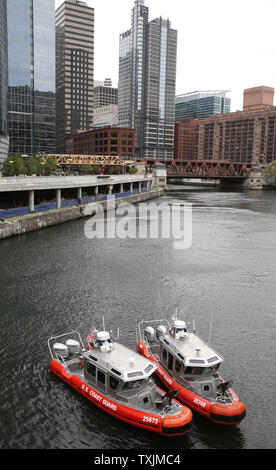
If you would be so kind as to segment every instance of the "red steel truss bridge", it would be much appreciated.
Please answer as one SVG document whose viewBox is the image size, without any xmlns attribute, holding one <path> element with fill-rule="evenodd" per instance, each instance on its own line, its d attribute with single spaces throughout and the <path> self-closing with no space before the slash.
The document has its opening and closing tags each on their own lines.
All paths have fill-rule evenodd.
<svg viewBox="0 0 276 470">
<path fill-rule="evenodd" d="M 214 162 L 212 161 L 195 161 L 181 162 L 173 161 L 169 167 L 166 161 L 167 173 L 168 177 L 194 178 L 211 179 L 222 179 L 226 178 L 239 179 L 244 179 L 248 178 L 254 165 L 245 163 Z"/>
</svg>

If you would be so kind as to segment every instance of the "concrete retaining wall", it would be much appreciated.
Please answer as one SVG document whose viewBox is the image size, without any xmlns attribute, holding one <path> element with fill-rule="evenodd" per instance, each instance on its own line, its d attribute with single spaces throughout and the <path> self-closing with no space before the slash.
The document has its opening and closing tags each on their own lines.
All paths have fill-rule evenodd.
<svg viewBox="0 0 276 470">
<path fill-rule="evenodd" d="M 11 219 L 10 221 L 0 222 L 0 240 L 23 234 L 48 227 L 89 216 L 93 213 L 93 206 L 95 203 L 83 205 L 75 207 L 51 211 L 47 213 L 34 214 L 23 217 Z M 164 190 L 160 189 L 145 193 L 132 195 L 115 201 L 116 207 L 121 203 L 129 203 L 134 204 L 146 201 L 151 199 L 160 197 L 164 195 Z M 107 203 L 106 201 L 103 202 L 98 202 L 106 211 Z"/>
</svg>

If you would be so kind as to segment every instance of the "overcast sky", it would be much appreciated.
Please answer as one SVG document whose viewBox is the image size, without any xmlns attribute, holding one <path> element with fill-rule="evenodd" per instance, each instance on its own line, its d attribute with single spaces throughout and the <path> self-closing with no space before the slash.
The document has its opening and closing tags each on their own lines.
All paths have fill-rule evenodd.
<svg viewBox="0 0 276 470">
<path fill-rule="evenodd" d="M 276 30 L 275 26 L 276 16 L 276 0 L 145 0 L 145 4 L 149 7 L 149 20 L 160 16 L 170 19 L 172 28 L 178 30 L 177 84 L 176 93 L 180 94 L 201 90 L 216 90 L 220 89 L 231 90 L 232 110 L 242 109 L 243 97 L 243 89 L 263 85 L 276 88 Z M 134 4 L 134 0 L 86 0 L 87 4 L 95 9 L 95 80 L 103 80 L 107 77 L 112 78 L 114 87 L 118 84 L 119 39 L 119 34 L 130 28 L 131 22 L 131 10 Z M 64 0 L 56 0 L 56 6 L 62 4 Z"/>
</svg>

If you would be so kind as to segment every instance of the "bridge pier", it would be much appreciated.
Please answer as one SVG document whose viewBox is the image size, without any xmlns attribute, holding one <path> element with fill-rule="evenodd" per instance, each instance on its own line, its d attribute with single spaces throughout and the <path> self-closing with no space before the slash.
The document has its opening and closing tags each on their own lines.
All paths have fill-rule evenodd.
<svg viewBox="0 0 276 470">
<path fill-rule="evenodd" d="M 29 210 L 31 214 L 35 212 L 34 203 L 34 191 L 32 190 L 31 189 L 28 193 L 29 209 Z"/>
<path fill-rule="evenodd" d="M 56 205 L 57 209 L 60 209 L 61 207 L 61 189 L 57 189 L 56 192 Z"/>
<path fill-rule="evenodd" d="M 77 196 L 78 202 L 80 205 L 82 202 L 82 188 L 78 188 L 77 192 Z"/>
</svg>

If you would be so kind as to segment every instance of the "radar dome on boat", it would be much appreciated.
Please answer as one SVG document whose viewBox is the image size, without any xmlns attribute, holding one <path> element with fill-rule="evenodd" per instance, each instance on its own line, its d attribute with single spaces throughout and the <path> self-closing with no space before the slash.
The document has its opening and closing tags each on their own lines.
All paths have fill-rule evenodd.
<svg viewBox="0 0 276 470">
<path fill-rule="evenodd" d="M 174 327 L 178 329 L 182 329 L 187 328 L 187 326 L 185 322 L 180 320 L 176 320 L 174 323 Z"/>
<path fill-rule="evenodd" d="M 108 332 L 102 331 L 101 332 L 97 332 L 97 340 L 100 341 L 108 341 L 110 338 L 110 334 Z"/>
</svg>

